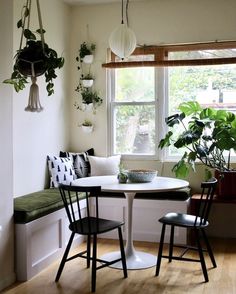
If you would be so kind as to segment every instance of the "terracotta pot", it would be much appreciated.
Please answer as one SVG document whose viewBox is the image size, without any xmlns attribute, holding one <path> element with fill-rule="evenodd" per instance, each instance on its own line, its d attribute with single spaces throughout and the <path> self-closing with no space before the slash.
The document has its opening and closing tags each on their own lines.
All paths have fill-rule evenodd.
<svg viewBox="0 0 236 294">
<path fill-rule="evenodd" d="M 215 170 L 215 177 L 217 178 L 218 182 L 216 193 L 218 197 L 223 198 L 227 198 L 233 199 L 231 198 L 236 198 L 236 171 L 228 171 L 220 172 L 219 170 Z"/>
</svg>

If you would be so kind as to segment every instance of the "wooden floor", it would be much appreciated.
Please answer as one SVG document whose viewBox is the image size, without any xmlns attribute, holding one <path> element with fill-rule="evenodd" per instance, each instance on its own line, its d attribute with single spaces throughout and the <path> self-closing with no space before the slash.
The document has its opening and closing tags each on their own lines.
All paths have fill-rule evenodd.
<svg viewBox="0 0 236 294">
<path fill-rule="evenodd" d="M 155 267 L 143 270 L 129 270 L 127 279 L 123 278 L 122 271 L 109 268 L 100 269 L 97 274 L 97 294 L 147 294 L 172 293 L 176 294 L 181 293 L 231 294 L 236 293 L 236 239 L 212 239 L 211 242 L 215 255 L 218 267 L 215 269 L 211 268 L 211 264 L 207 257 L 207 263 L 209 278 L 209 282 L 204 284 L 200 264 L 198 263 L 192 263 L 176 261 L 169 263 L 164 259 L 159 277 L 154 277 Z M 16 284 L 1 293 L 8 294 L 79 294 L 90 293 L 90 269 L 86 268 L 84 259 L 79 258 L 66 264 L 59 283 L 55 283 L 54 280 L 58 267 L 59 261 L 54 263 L 47 269 L 29 281 Z M 103 239 L 99 241 L 99 244 L 98 255 L 118 249 L 117 242 Z M 135 242 L 136 249 L 156 254 L 157 250 L 157 244 L 145 242 Z"/>
</svg>

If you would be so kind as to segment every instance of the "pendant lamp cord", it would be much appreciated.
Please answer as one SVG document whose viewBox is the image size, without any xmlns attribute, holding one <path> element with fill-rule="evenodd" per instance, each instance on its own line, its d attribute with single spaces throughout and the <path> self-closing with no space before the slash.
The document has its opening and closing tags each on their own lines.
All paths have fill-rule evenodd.
<svg viewBox="0 0 236 294">
<path fill-rule="evenodd" d="M 127 0 L 126 3 L 126 9 L 125 7 L 126 13 L 126 23 L 128 27 L 129 25 L 128 16 L 128 12 L 129 0 Z M 121 24 L 124 24 L 124 2 L 123 4 L 124 0 L 122 0 L 122 19 Z"/>
<path fill-rule="evenodd" d="M 127 26 L 129 26 L 128 16 L 128 12 L 129 0 L 127 0 L 126 5 L 126 18 Z"/>
<path fill-rule="evenodd" d="M 124 24 L 123 15 L 123 0 L 122 1 L 122 6 L 121 11 L 122 9 L 121 13 L 122 19 L 121 24 Z"/>
</svg>

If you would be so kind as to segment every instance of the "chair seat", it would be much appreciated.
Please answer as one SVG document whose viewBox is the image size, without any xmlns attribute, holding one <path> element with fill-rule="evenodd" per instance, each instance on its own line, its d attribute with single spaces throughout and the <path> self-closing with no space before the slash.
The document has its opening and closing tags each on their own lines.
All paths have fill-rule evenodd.
<svg viewBox="0 0 236 294">
<path fill-rule="evenodd" d="M 159 219 L 159 222 L 170 225 L 173 225 L 183 227 L 198 227 L 200 228 L 207 227 L 209 223 L 208 222 L 207 220 L 204 224 L 204 221 L 201 225 L 200 220 L 199 216 L 195 224 L 196 217 L 197 216 L 193 215 L 178 213 L 177 213 L 172 212 L 168 213 L 163 217 Z"/>
<path fill-rule="evenodd" d="M 89 218 L 87 217 L 84 218 L 76 221 L 69 225 L 69 228 L 72 232 L 77 233 L 83 235 L 95 234 L 99 234 L 104 233 L 117 228 L 123 225 L 125 223 L 123 222 L 115 221 L 92 217 Z"/>
</svg>

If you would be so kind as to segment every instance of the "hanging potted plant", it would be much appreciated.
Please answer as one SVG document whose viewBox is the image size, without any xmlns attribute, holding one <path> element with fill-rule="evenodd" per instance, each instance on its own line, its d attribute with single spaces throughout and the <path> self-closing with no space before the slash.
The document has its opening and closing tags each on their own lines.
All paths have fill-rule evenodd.
<svg viewBox="0 0 236 294">
<path fill-rule="evenodd" d="M 81 79 L 83 87 L 88 88 L 92 87 L 94 80 L 93 76 L 89 73 L 90 74 L 84 75 L 82 73 L 81 78 Z"/>
<path fill-rule="evenodd" d="M 54 85 L 53 81 L 57 76 L 54 69 L 60 69 L 64 64 L 64 58 L 58 57 L 57 52 L 48 46 L 45 42 L 44 38 L 45 30 L 43 30 L 39 1 L 37 0 L 37 9 L 39 21 L 39 28 L 34 34 L 29 28 L 31 0 L 29 0 L 26 5 L 23 6 L 23 17 L 18 22 L 16 27 L 21 28 L 22 32 L 21 36 L 20 47 L 15 56 L 15 63 L 13 68 L 13 72 L 10 79 L 7 79 L 2 82 L 13 85 L 16 92 L 23 90 L 28 82 L 28 78 L 31 78 L 32 84 L 30 90 L 28 106 L 24 109 L 27 111 L 39 111 L 43 110 L 39 100 L 38 87 L 36 83 L 37 76 L 45 75 L 46 87 L 49 96 L 54 93 Z M 24 37 L 26 42 L 25 46 L 22 48 Z M 40 40 L 37 40 L 37 35 L 40 36 Z M 26 20 L 28 20 L 28 25 L 26 28 Z"/>
<path fill-rule="evenodd" d="M 89 120 L 85 119 L 83 123 L 81 125 L 82 131 L 85 133 L 90 133 L 92 132 L 94 127 L 93 126 L 92 122 Z"/>
<path fill-rule="evenodd" d="M 76 58 L 77 61 L 83 62 L 89 64 L 91 64 L 92 63 L 94 58 L 93 55 L 96 48 L 96 45 L 93 43 L 90 45 L 85 42 L 83 42 L 80 46 L 79 53 L 79 57 Z"/>
<path fill-rule="evenodd" d="M 180 104 L 178 108 L 180 112 L 166 118 L 166 123 L 170 129 L 164 138 L 160 141 L 159 146 L 161 148 L 172 146 L 178 149 L 180 148 L 184 148 L 182 158 L 174 165 L 173 170 L 177 177 L 186 177 L 190 169 L 195 170 L 195 162 L 198 160 L 211 169 L 215 170 L 215 174 L 218 179 L 218 193 L 219 197 L 236 197 L 235 187 L 236 177 L 236 171 L 231 165 L 231 152 L 236 150 L 236 118 L 234 113 L 224 110 L 216 110 L 212 108 L 207 108 L 203 109 L 196 100 L 189 102 Z M 179 133 L 181 126 L 183 127 L 181 132 Z M 177 126 L 178 130 L 174 131 Z"/>
<path fill-rule="evenodd" d="M 97 92 L 92 90 L 89 88 L 83 87 L 81 83 L 80 83 L 75 90 L 81 94 L 82 102 L 82 106 L 81 106 L 77 103 L 74 104 L 76 108 L 85 111 L 93 111 L 95 114 L 97 107 L 98 107 L 102 104 L 103 100 L 98 94 Z"/>
</svg>

